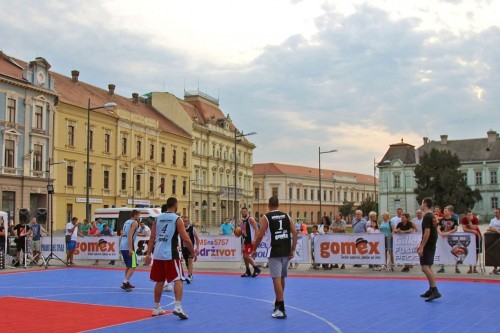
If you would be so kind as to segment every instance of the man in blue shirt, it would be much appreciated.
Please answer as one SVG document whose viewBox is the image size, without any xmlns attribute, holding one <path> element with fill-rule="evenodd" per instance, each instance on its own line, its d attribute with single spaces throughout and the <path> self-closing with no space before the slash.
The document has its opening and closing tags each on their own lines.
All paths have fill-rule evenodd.
<svg viewBox="0 0 500 333">
<path fill-rule="evenodd" d="M 233 226 L 230 222 L 229 224 L 229 219 L 227 218 L 225 218 L 224 222 L 221 226 L 221 234 L 224 235 L 231 235 L 233 232 L 234 227 Z"/>
<path fill-rule="evenodd" d="M 353 233 L 366 233 L 367 223 L 367 222 L 363 217 L 363 212 L 360 210 L 356 210 L 355 214 L 355 218 L 352 221 L 352 227 Z M 354 267 L 361 267 L 363 266 L 359 264 L 355 264 Z"/>
</svg>

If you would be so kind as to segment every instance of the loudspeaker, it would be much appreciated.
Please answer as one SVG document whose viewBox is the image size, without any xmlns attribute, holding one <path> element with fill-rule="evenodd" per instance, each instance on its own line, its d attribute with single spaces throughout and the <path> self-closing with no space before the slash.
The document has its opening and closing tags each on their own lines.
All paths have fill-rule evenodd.
<svg viewBox="0 0 500 333">
<path fill-rule="evenodd" d="M 39 224 L 45 224 L 47 221 L 47 209 L 45 208 L 38 208 L 36 213 L 36 217 L 37 219 Z"/>
<path fill-rule="evenodd" d="M 19 223 L 22 224 L 28 224 L 30 221 L 30 213 L 29 209 L 25 208 L 20 208 L 19 213 Z"/>
</svg>

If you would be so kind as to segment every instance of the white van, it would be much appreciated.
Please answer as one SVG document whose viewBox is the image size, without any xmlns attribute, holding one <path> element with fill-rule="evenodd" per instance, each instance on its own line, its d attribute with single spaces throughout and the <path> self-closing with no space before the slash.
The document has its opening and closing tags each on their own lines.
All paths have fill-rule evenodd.
<svg viewBox="0 0 500 333">
<path fill-rule="evenodd" d="M 161 214 L 160 208 L 138 208 L 121 207 L 117 208 L 104 208 L 96 209 L 94 215 L 94 220 L 100 218 L 115 232 L 122 229 L 123 223 L 130 218 L 130 213 L 135 209 L 140 211 L 139 222 L 144 221 L 147 226 L 151 227 L 153 222 L 157 216 Z"/>
</svg>

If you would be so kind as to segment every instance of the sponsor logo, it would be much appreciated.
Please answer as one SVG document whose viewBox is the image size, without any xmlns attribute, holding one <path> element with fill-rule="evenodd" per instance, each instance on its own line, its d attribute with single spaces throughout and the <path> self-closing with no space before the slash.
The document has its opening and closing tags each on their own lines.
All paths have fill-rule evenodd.
<svg viewBox="0 0 500 333">
<path fill-rule="evenodd" d="M 77 255 L 82 252 L 82 253 L 95 254 L 109 254 L 107 253 L 114 254 L 115 252 L 115 242 L 109 242 L 104 239 L 101 239 L 97 242 L 77 242 L 74 254 Z"/>
<path fill-rule="evenodd" d="M 320 243 L 320 256 L 323 258 L 329 258 L 331 254 L 338 255 L 338 254 L 345 255 L 353 255 L 357 254 L 362 255 L 380 255 L 380 251 L 378 250 L 379 242 L 370 242 L 362 238 L 358 238 L 355 242 L 324 242 Z"/>
</svg>

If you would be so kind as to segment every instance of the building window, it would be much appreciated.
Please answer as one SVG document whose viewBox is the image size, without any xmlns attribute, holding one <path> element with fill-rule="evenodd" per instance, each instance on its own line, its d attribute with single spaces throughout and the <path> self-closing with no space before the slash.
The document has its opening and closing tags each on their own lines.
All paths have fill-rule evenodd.
<svg viewBox="0 0 500 333">
<path fill-rule="evenodd" d="M 490 183 L 492 184 L 496 184 L 498 183 L 497 178 L 497 172 L 495 171 L 490 171 Z"/>
<path fill-rule="evenodd" d="M 186 196 L 185 195 L 187 194 L 187 181 L 185 180 L 183 180 L 182 187 L 182 195 Z"/>
<path fill-rule="evenodd" d="M 306 188 L 305 190 L 304 188 L 304 196 L 303 200 L 307 200 L 307 196 L 308 198 L 307 193 L 308 193 Z"/>
<path fill-rule="evenodd" d="M 149 190 L 150 192 L 154 192 L 154 176 L 150 176 L 149 179 Z"/>
<path fill-rule="evenodd" d="M 260 199 L 259 196 L 259 189 L 260 188 L 256 187 L 254 189 L 254 199 L 258 200 Z"/>
<path fill-rule="evenodd" d="M 491 200 L 491 209 L 497 209 L 498 207 L 498 198 L 496 197 L 492 197 Z"/>
<path fill-rule="evenodd" d="M 34 156 L 33 161 L 33 170 L 38 171 L 42 171 L 43 150 L 43 146 L 41 145 L 36 144 L 34 145 L 33 156 Z"/>
<path fill-rule="evenodd" d="M 74 169 L 73 166 L 67 166 L 67 186 L 73 186 L 73 173 Z"/>
<path fill-rule="evenodd" d="M 356 192 L 356 201 L 359 202 L 359 192 Z M 364 193 L 363 196 L 364 198 Z"/>
<path fill-rule="evenodd" d="M 75 129 L 74 125 L 68 125 L 68 146 L 73 147 L 74 145 L 74 141 Z"/>
<path fill-rule="evenodd" d="M 163 194 L 165 193 L 165 179 L 163 176 L 160 180 L 160 193 Z"/>
<path fill-rule="evenodd" d="M 166 153 L 166 149 L 165 147 L 161 147 L 161 163 L 165 163 L 166 157 L 165 158 Z"/>
<path fill-rule="evenodd" d="M 122 150 L 121 154 L 123 155 L 127 155 L 127 146 L 128 142 L 127 141 L 127 137 L 122 137 Z"/>
<path fill-rule="evenodd" d="M 272 190 L 272 196 L 274 197 L 278 197 L 278 187 L 273 187 Z"/>
<path fill-rule="evenodd" d="M 104 189 L 109 189 L 109 174 L 110 174 L 108 170 L 105 170 L 103 174 L 103 180 L 104 178 L 103 185 Z"/>
<path fill-rule="evenodd" d="M 4 166 L 10 168 L 14 168 L 15 156 L 15 141 L 13 140 L 5 140 L 5 145 Z"/>
<path fill-rule="evenodd" d="M 89 171 L 88 175 L 89 183 L 89 188 L 90 188 L 94 187 L 92 186 L 93 180 L 93 169 L 91 168 L 89 168 L 88 173 Z"/>
<path fill-rule="evenodd" d="M 155 151 L 155 145 L 152 143 L 150 143 L 150 152 L 149 159 L 152 160 L 154 159 Z"/>
<path fill-rule="evenodd" d="M 350 196 L 351 202 L 354 202 L 354 193 L 352 192 L 351 191 Z"/>
<path fill-rule="evenodd" d="M 141 187 L 141 174 L 137 174 L 135 175 L 136 177 L 136 186 L 135 190 L 138 191 L 140 191 Z"/>
<path fill-rule="evenodd" d="M 311 201 L 314 201 L 314 190 L 311 189 L 310 192 L 310 197 Z"/>
<path fill-rule="evenodd" d="M 172 182 L 172 194 L 176 194 L 176 179 L 173 179 Z"/>
<path fill-rule="evenodd" d="M 347 201 L 347 191 L 344 191 L 344 197 L 343 195 L 344 201 Z"/>
<path fill-rule="evenodd" d="M 104 149 L 105 153 L 110 153 L 110 145 L 111 135 L 109 133 L 105 133 L 104 136 Z"/>
<path fill-rule="evenodd" d="M 172 155 L 172 164 L 175 165 L 176 165 L 176 148 L 173 148 Z"/>
<path fill-rule="evenodd" d="M 8 122 L 15 123 L 16 121 L 16 100 L 11 98 L 8 99 L 7 108 L 7 114 L 6 121 Z"/>
<path fill-rule="evenodd" d="M 467 173 L 463 173 L 462 175 L 462 179 L 466 185 L 468 182 L 468 180 Z"/>
<path fill-rule="evenodd" d="M 400 175 L 398 174 L 394 174 L 394 188 L 400 188 L 401 184 L 400 183 Z"/>
<path fill-rule="evenodd" d="M 35 106 L 35 128 L 38 129 L 43 129 L 43 107 L 41 106 Z"/>
<path fill-rule="evenodd" d="M 187 167 L 187 152 L 183 152 L 183 167 Z"/>
<path fill-rule="evenodd" d="M 136 145 L 137 157 L 140 158 L 141 158 L 142 152 L 142 142 L 139 140 L 137 140 Z"/>
<path fill-rule="evenodd" d="M 16 192 L 8 191 L 2 191 L 2 211 L 10 213 L 10 216 L 15 216 L 15 209 L 16 205 L 15 204 Z"/>
<path fill-rule="evenodd" d="M 330 192 L 330 201 L 333 202 L 334 201 L 333 194 L 335 192 L 331 191 Z"/>
<path fill-rule="evenodd" d="M 296 191 L 296 200 L 300 200 L 300 189 L 297 188 Z"/>
<path fill-rule="evenodd" d="M 328 191 L 324 190 L 323 195 L 323 201 L 327 201 L 327 192 Z"/>
<path fill-rule="evenodd" d="M 476 172 L 475 175 L 476 185 L 482 185 L 482 173 L 480 172 Z"/>
<path fill-rule="evenodd" d="M 289 200 L 292 200 L 293 198 L 293 189 L 291 186 L 289 189 Z"/>
<path fill-rule="evenodd" d="M 122 172 L 121 175 L 121 190 L 126 190 L 127 182 L 127 174 L 126 172 Z"/>
<path fill-rule="evenodd" d="M 89 132 L 89 138 L 88 136 L 89 144 L 89 149 L 92 150 L 93 150 L 94 144 L 93 146 L 94 139 L 93 141 L 94 136 L 94 132 L 93 129 L 90 129 Z"/>
<path fill-rule="evenodd" d="M 322 200 L 321 197 L 321 191 L 319 190 L 317 190 L 317 199 L 318 201 Z"/>
</svg>

